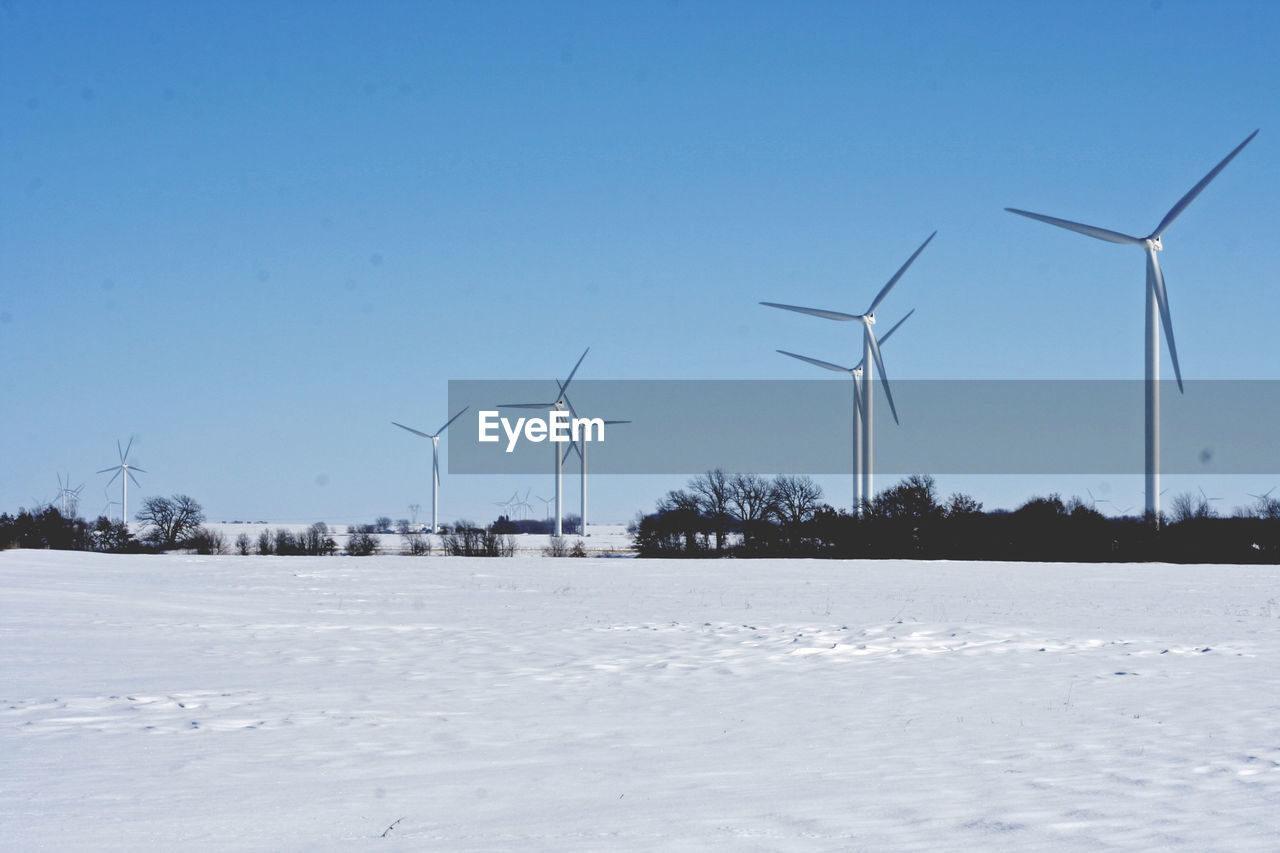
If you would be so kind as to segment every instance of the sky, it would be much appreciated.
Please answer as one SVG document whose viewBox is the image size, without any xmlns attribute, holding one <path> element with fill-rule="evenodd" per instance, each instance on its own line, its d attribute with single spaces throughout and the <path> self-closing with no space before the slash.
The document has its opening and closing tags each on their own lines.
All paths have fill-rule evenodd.
<svg viewBox="0 0 1280 853">
<path fill-rule="evenodd" d="M 858 313 L 928 234 L 939 233 L 878 312 L 890 321 L 916 308 L 884 355 L 892 379 L 1141 378 L 1144 283 L 1140 253 L 1005 213 L 1015 206 L 1130 233 L 1148 234 L 1178 198 L 1255 128 L 1262 132 L 1166 232 L 1162 260 L 1184 378 L 1278 379 L 1280 298 L 1271 269 L 1276 212 L 1280 6 L 1269 2 L 903 3 L 76 3 L 0 2 L 0 449 L 0 511 L 56 498 L 59 475 L 83 484 L 81 513 L 118 512 L 105 488 L 121 440 L 145 472 L 129 497 L 190 493 L 214 520 L 361 522 L 429 506 L 430 444 L 390 425 L 393 420 L 432 432 L 445 421 L 450 379 L 561 379 L 589 346 L 579 376 L 594 379 L 820 379 L 777 347 L 839 362 L 858 348 L 857 328 L 762 308 L 762 299 Z M 1141 507 L 1141 477 L 940 477 L 942 491 L 966 490 L 994 508 L 1054 490 Z M 551 476 L 442 476 L 441 518 L 490 519 L 514 490 L 550 497 Z M 593 477 L 592 520 L 625 523 L 685 477 Z M 1280 471 L 1253 476 L 1168 480 L 1172 490 L 1204 488 L 1228 509 L 1280 483 Z M 823 478 L 833 504 L 848 504 L 847 478 Z"/>
</svg>

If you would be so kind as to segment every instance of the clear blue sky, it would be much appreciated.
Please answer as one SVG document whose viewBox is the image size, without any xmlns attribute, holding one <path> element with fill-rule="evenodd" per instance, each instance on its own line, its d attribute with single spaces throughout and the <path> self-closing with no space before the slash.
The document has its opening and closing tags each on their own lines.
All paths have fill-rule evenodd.
<svg viewBox="0 0 1280 853">
<path fill-rule="evenodd" d="M 1280 378 L 1280 290 L 1276 286 L 1280 5 L 1271 2 L 923 3 L 77 3 L 0 2 L 0 449 L 0 510 L 54 497 L 58 472 L 85 483 L 83 511 L 98 513 L 117 438 L 137 437 L 132 459 L 148 470 L 140 494 L 191 493 L 215 519 L 360 521 L 428 502 L 429 444 L 390 426 L 391 419 L 432 431 L 444 420 L 448 379 L 561 377 L 589 344 L 584 378 L 813 378 L 810 368 L 773 353 L 780 346 L 840 362 L 855 348 L 856 329 L 760 308 L 759 299 L 858 311 L 930 231 L 940 233 L 879 312 L 888 319 L 919 309 L 885 353 L 892 378 L 1140 378 L 1142 367 L 1143 276 L 1141 254 L 1006 214 L 1013 205 L 1142 235 L 1223 155 L 1257 127 L 1263 131 L 1166 234 L 1163 258 L 1183 371 L 1188 378 Z M 1141 482 L 1083 478 L 944 481 L 1006 506 L 1033 492 L 1111 492 L 1119 504 L 1141 505 Z M 549 496 L 550 478 L 444 477 L 442 516 L 484 518 L 518 486 Z M 596 519 L 624 521 L 682 480 L 612 477 L 595 484 Z M 1276 484 L 1260 477 L 1205 483 L 1229 505 Z M 848 503 L 846 481 L 832 479 L 832 502 Z"/>
</svg>

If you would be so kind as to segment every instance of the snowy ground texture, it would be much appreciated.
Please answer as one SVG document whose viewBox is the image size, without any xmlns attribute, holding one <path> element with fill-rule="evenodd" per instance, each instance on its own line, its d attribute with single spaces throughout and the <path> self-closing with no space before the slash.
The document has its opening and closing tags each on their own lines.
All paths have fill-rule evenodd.
<svg viewBox="0 0 1280 853">
<path fill-rule="evenodd" d="M 1280 568 L 1248 567 L 550 559 L 158 557 L 12 551 L 0 554 L 0 836 L 5 850 L 432 851 L 1280 850 Z"/>
</svg>

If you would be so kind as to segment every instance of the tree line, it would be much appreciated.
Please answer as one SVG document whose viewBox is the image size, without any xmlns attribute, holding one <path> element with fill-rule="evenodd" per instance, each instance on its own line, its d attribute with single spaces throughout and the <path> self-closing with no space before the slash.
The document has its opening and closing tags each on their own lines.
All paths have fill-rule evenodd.
<svg viewBox="0 0 1280 853">
<path fill-rule="evenodd" d="M 1013 511 L 984 511 L 981 503 L 961 492 L 942 498 L 931 475 L 913 475 L 874 496 L 861 518 L 824 503 L 822 489 L 808 476 L 786 475 L 769 478 L 754 474 L 730 474 L 718 469 L 692 478 L 685 488 L 671 491 L 658 502 L 655 512 L 641 516 L 628 528 L 641 557 L 778 556 L 1035 561 L 1139 561 L 1243 563 L 1280 562 L 1280 501 L 1263 497 L 1253 506 L 1228 518 L 1218 516 L 1204 496 L 1178 495 L 1171 503 L 1170 513 L 1160 518 L 1107 517 L 1079 498 L 1064 500 L 1057 494 L 1033 497 Z"/>
</svg>

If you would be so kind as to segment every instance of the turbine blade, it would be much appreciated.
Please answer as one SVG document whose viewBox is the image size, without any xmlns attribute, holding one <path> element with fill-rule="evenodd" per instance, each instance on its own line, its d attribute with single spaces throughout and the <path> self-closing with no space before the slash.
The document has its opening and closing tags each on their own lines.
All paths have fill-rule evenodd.
<svg viewBox="0 0 1280 853">
<path fill-rule="evenodd" d="M 602 422 L 606 425 L 629 424 L 633 422 L 629 420 L 605 420 Z"/>
<path fill-rule="evenodd" d="M 581 453 L 577 446 L 577 443 L 571 441 L 565 451 L 562 458 L 562 464 L 567 463 L 571 453 L 577 452 L 580 457 Z"/>
<path fill-rule="evenodd" d="M 852 373 L 851 369 L 842 366 L 779 349 L 777 352 L 831 371 L 845 373 Z"/>
<path fill-rule="evenodd" d="M 584 352 L 561 387 L 560 398 L 563 398 L 564 394 L 585 357 L 589 351 L 589 346 Z"/>
<path fill-rule="evenodd" d="M 133 474 L 131 470 L 127 472 L 130 480 L 136 485 L 140 487 L 140 483 Z"/>
<path fill-rule="evenodd" d="M 771 307 L 803 313 L 823 318 L 840 321 L 847 321 L 860 320 L 862 316 L 838 312 L 803 307 L 769 302 L 761 302 L 760 304 Z"/>
<path fill-rule="evenodd" d="M 564 400 L 570 412 L 572 418 L 577 419 L 578 416 L 574 407 L 570 399 L 565 394 Z"/>
<path fill-rule="evenodd" d="M 861 395 L 861 379 L 855 374 L 851 374 L 854 381 L 854 393 L 855 415 L 859 420 L 862 418 Z"/>
<path fill-rule="evenodd" d="M 867 334 L 871 344 L 871 350 L 880 379 L 896 423 L 900 424 L 895 405 L 892 396 L 888 379 L 885 370 L 879 347 L 874 334 L 868 329 Z"/>
<path fill-rule="evenodd" d="M 416 435 L 426 438 L 431 438 L 432 436 L 426 433 L 396 422 L 392 422 L 392 424 L 399 427 Z"/>
<path fill-rule="evenodd" d="M 889 330 L 884 336 L 880 338 L 879 343 L 882 344 L 886 343 L 896 330 L 913 314 L 915 309 L 912 309 L 905 315 L 893 326 Z"/>
<path fill-rule="evenodd" d="M 126 469 L 122 468 L 117 468 L 115 474 L 108 482 L 107 486 L 109 487 L 120 475 Z"/>
<path fill-rule="evenodd" d="M 548 409 L 552 409 L 556 407 L 556 402 L 539 403 L 507 404 L 498 404 L 498 408 L 540 409 L 544 410 Z"/>
<path fill-rule="evenodd" d="M 1144 241 L 1139 238 L 1117 232 L 1067 220 L 1012 208 L 1005 208 L 1007 211 L 1103 240 L 1115 243 L 1139 245 L 1144 245 Z"/>
<path fill-rule="evenodd" d="M 105 473 L 112 471 L 116 471 L 120 470 L 120 466 L 118 464 L 117 466 L 113 466 L 106 469 L 102 469 L 96 472 L 100 474 Z"/>
<path fill-rule="evenodd" d="M 440 481 L 439 476 L 439 461 L 438 446 L 433 441 L 433 477 L 436 485 L 438 486 Z"/>
<path fill-rule="evenodd" d="M 1178 361 L 1169 305 L 1163 276 L 1156 257 L 1154 251 L 1148 248 L 1147 253 L 1147 270 L 1148 284 L 1154 289 L 1169 351 L 1180 393 L 1184 390 Z"/>
<path fill-rule="evenodd" d="M 129 471 L 135 471 L 143 473 L 150 473 L 143 469 L 139 468 L 141 467 L 135 466 L 128 466 Z"/>
<path fill-rule="evenodd" d="M 447 421 L 432 437 L 439 436 L 470 407 L 465 407 Z"/>
<path fill-rule="evenodd" d="M 1255 130 L 1220 162 L 1197 184 L 1173 206 L 1152 234 L 1152 238 L 1159 237 L 1186 208 L 1241 150 L 1256 136 L 1259 131 Z"/>
<path fill-rule="evenodd" d="M 937 234 L 935 230 L 911 256 L 881 290 L 876 296 L 867 312 L 869 314 L 874 314 L 876 310 L 890 291 L 918 256 Z"/>
<path fill-rule="evenodd" d="M 122 462 L 126 461 L 135 437 L 131 437 L 123 452 L 121 459 Z M 119 441 L 118 446 L 119 448 Z"/>
</svg>

